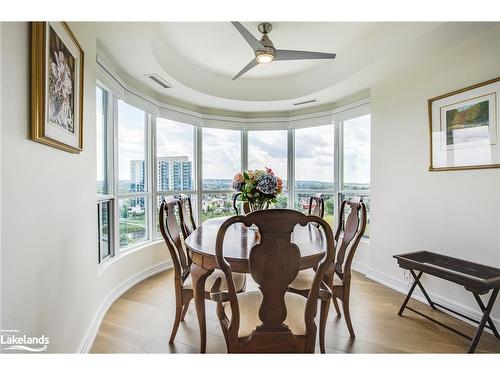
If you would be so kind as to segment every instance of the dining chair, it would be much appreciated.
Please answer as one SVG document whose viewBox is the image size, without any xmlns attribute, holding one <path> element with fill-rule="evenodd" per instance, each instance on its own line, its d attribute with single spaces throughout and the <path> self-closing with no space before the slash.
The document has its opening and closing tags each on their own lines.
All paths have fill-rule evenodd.
<svg viewBox="0 0 500 375">
<path fill-rule="evenodd" d="M 314 353 L 317 329 L 315 321 L 318 300 L 321 300 L 321 314 L 328 314 L 331 296 L 328 286 L 323 281 L 324 274 L 334 258 L 334 242 L 333 233 L 326 221 L 319 217 L 307 216 L 297 211 L 285 209 L 254 211 L 245 216 L 234 216 L 226 220 L 221 226 L 217 234 L 215 251 L 217 264 L 229 281 L 227 292 L 220 290 L 222 279 L 217 279 L 211 291 L 212 300 L 217 301 L 217 313 L 229 353 Z M 223 256 L 223 244 L 227 229 L 238 222 L 248 227 L 255 223 L 261 240 L 251 248 L 249 254 L 249 267 L 252 278 L 259 286 L 258 290 L 236 294 L 237 287 L 231 282 L 233 273 L 230 265 Z M 303 226 L 316 222 L 323 228 L 325 235 L 326 255 L 318 266 L 307 297 L 287 292 L 288 286 L 295 278 L 299 271 L 301 259 L 301 252 L 297 245 L 292 242 L 291 235 L 297 223 Z"/>
<path fill-rule="evenodd" d="M 179 200 L 171 196 L 166 196 L 160 205 L 159 220 L 160 231 L 164 239 L 170 254 L 174 268 L 174 285 L 176 304 L 175 318 L 170 337 L 169 344 L 173 343 L 179 326 L 180 322 L 183 321 L 193 295 L 193 286 L 190 274 L 190 268 L 191 260 L 186 252 L 184 243 L 180 235 L 181 229 L 175 218 L 175 208 L 179 206 Z M 227 284 L 225 275 L 222 271 L 216 270 L 206 279 L 205 298 L 210 300 L 210 290 L 216 280 L 221 279 L 218 283 L 222 290 L 227 290 Z M 245 274 L 234 273 L 231 284 L 238 293 L 245 290 L 246 278 Z"/>
<path fill-rule="evenodd" d="M 193 215 L 193 208 L 192 204 L 191 197 L 185 194 L 180 194 L 178 199 L 179 215 L 181 230 L 184 238 L 187 238 L 196 228 L 196 224 Z"/>
<path fill-rule="evenodd" d="M 339 221 L 335 235 L 335 240 L 336 256 L 335 260 L 325 276 L 325 281 L 332 291 L 332 300 L 338 316 L 342 316 L 337 302 L 337 298 L 342 302 L 346 323 L 351 337 L 355 339 L 355 335 L 351 319 L 349 305 L 351 282 L 351 269 L 352 261 L 359 243 L 365 231 L 367 218 L 366 206 L 361 197 L 355 197 L 349 200 L 345 200 L 341 203 L 339 213 Z M 309 270 L 305 270 L 300 272 L 296 278 L 290 285 L 289 291 L 303 295 L 307 295 L 314 279 L 314 273 Z M 324 338 L 320 335 L 320 347 L 324 345 Z M 344 218 L 348 208 L 350 211 L 344 221 Z"/>
<path fill-rule="evenodd" d="M 308 214 L 318 216 L 322 218 L 324 217 L 324 196 L 322 193 L 318 193 L 311 196 L 309 201 L 309 205 Z"/>
<path fill-rule="evenodd" d="M 237 216 L 238 214 L 239 216 L 239 211 L 237 203 L 240 200 L 238 199 L 241 195 L 241 193 L 235 193 L 233 197 L 233 208 Z M 244 214 L 248 214 L 250 212 L 250 208 L 249 203 L 245 201 L 242 206 L 243 212 Z"/>
</svg>

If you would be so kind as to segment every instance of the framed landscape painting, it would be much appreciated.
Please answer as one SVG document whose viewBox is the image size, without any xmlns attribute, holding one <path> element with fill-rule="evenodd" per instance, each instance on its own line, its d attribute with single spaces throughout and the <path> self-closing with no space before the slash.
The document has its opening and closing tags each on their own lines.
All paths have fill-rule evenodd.
<svg viewBox="0 0 500 375">
<path fill-rule="evenodd" d="M 500 153 L 498 121 L 498 114 L 500 110 L 499 96 L 500 92 L 500 77 L 482 83 L 433 98 L 428 100 L 430 135 L 430 171 L 494 168 L 500 167 Z"/>
<path fill-rule="evenodd" d="M 33 22 L 31 26 L 31 53 L 31 136 L 32 140 L 72 153 L 79 153 L 83 148 L 83 63 L 84 55 L 82 49 L 66 22 Z"/>
</svg>

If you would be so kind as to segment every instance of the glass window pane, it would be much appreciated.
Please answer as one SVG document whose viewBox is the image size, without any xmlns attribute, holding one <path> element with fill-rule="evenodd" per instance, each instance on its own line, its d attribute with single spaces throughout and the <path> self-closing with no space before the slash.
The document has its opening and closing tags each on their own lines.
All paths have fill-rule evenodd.
<svg viewBox="0 0 500 375">
<path fill-rule="evenodd" d="M 119 199 L 120 220 L 119 225 L 120 231 L 119 235 L 120 239 L 120 248 L 123 248 L 144 241 L 148 239 L 146 214 L 147 208 L 147 197 L 133 197 L 135 198 Z"/>
<path fill-rule="evenodd" d="M 333 125 L 326 125 L 326 126 L 298 129 L 295 130 L 295 189 L 333 189 L 334 171 L 334 129 Z"/>
<path fill-rule="evenodd" d="M 281 194 L 277 196 L 277 203 L 271 205 L 273 206 L 270 207 L 275 208 L 287 208 L 288 206 L 288 192 L 284 191 Z"/>
<path fill-rule="evenodd" d="M 157 196 L 156 216 L 158 220 L 156 220 L 156 238 L 162 238 L 162 236 L 159 228 L 159 210 L 162 200 L 167 196 L 159 196 L 161 195 Z M 191 201 L 193 211 L 193 215 L 196 222 L 197 212 L 196 199 L 196 195 L 193 195 L 189 194 Z M 180 219 L 178 207 L 176 205 L 175 210 L 175 215 L 178 222 L 179 223 L 180 223 Z"/>
<path fill-rule="evenodd" d="M 110 201 L 104 201 L 99 204 L 99 210 L 100 220 L 99 224 L 100 226 L 99 230 L 100 236 L 100 258 L 101 260 L 111 255 L 111 246 L 110 239 L 111 237 L 110 232 L 110 228 L 111 206 Z"/>
<path fill-rule="evenodd" d="M 334 210 L 335 198 L 334 194 L 324 194 L 324 201 L 325 205 L 324 210 L 324 219 L 334 228 L 335 223 L 334 216 Z M 308 215 L 310 197 L 316 193 L 309 193 L 303 192 L 305 193 L 295 193 L 295 209 Z"/>
<path fill-rule="evenodd" d="M 107 101 L 108 96 L 106 91 L 99 87 L 96 87 L 96 148 L 97 170 L 97 194 L 108 194 L 107 171 L 107 117 Z"/>
<path fill-rule="evenodd" d="M 343 122 L 343 189 L 350 190 L 367 189 L 370 185 L 370 133 L 371 115 L 360 116 Z"/>
<path fill-rule="evenodd" d="M 272 168 L 276 175 L 282 178 L 285 186 L 286 186 L 287 172 L 287 130 L 275 130 L 271 131 L 248 131 L 248 169 L 264 169 L 264 167 Z"/>
<path fill-rule="evenodd" d="M 367 222 L 365 230 L 363 237 L 365 238 L 369 238 L 370 226 L 370 205 L 371 201 L 369 196 L 361 196 L 366 206 L 367 214 Z M 341 201 L 353 198 L 355 196 L 353 195 L 345 194 L 341 194 Z M 350 209 L 347 205 L 344 211 L 344 215 L 343 220 L 345 220 L 350 211 Z"/>
<path fill-rule="evenodd" d="M 202 209 L 202 222 L 208 219 L 225 216 L 231 216 L 235 214 L 233 207 L 232 201 L 233 193 L 215 193 L 213 194 L 203 194 Z"/>
<path fill-rule="evenodd" d="M 232 177 L 239 171 L 241 171 L 241 132 L 233 130 L 203 128 L 203 177 L 202 184 L 204 190 L 232 190 Z"/>
<path fill-rule="evenodd" d="M 157 187 L 158 191 L 178 190 L 192 190 L 194 187 L 194 126 L 184 124 L 161 118 L 157 118 L 157 123 Z"/>
<path fill-rule="evenodd" d="M 141 192 L 146 191 L 146 186 L 147 178 L 146 173 L 147 169 L 146 164 L 146 114 L 145 112 L 127 104 L 122 101 L 118 101 L 118 149 L 119 171 L 119 193 L 130 192 Z"/>
</svg>

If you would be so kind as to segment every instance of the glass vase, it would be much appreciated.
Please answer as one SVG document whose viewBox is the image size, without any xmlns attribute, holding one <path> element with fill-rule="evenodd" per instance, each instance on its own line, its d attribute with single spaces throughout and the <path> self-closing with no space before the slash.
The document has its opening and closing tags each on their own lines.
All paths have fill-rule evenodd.
<svg viewBox="0 0 500 375">
<path fill-rule="evenodd" d="M 250 212 L 258 211 L 262 210 L 267 209 L 269 205 L 268 204 L 267 202 L 262 203 L 260 202 L 252 202 L 248 201 L 249 205 Z M 249 229 L 254 231 L 258 231 L 258 227 L 254 224 L 252 224 L 249 228 Z"/>
</svg>

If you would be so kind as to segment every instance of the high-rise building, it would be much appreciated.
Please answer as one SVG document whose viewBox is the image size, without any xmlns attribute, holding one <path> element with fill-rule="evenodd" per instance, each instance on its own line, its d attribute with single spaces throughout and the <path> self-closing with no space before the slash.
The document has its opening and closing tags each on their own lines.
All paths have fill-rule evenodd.
<svg viewBox="0 0 500 375">
<path fill-rule="evenodd" d="M 158 158 L 157 171 L 157 187 L 158 191 L 177 190 L 192 190 L 192 162 L 188 160 L 188 156 L 176 156 L 174 157 L 164 157 Z"/>
<path fill-rule="evenodd" d="M 130 160 L 130 172 L 131 176 L 129 192 L 139 192 L 145 190 L 145 160 Z"/>
</svg>

